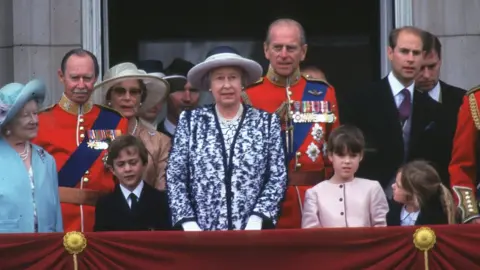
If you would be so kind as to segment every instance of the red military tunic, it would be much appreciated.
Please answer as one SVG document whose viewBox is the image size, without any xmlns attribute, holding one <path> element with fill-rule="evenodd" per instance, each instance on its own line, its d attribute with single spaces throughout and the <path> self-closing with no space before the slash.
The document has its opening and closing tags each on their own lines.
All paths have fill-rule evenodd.
<svg viewBox="0 0 480 270">
<path fill-rule="evenodd" d="M 480 85 L 468 91 L 459 110 L 456 132 L 454 137 L 452 155 L 451 161 L 449 167 L 449 171 L 453 195 L 461 214 L 461 218 L 464 223 L 469 222 L 474 219 L 479 217 L 478 207 L 476 198 L 477 188 L 477 167 L 479 160 L 479 145 L 478 139 L 480 127 L 480 115 L 478 106 L 480 103 Z"/>
<path fill-rule="evenodd" d="M 305 191 L 323 180 L 332 176 L 333 172 L 330 161 L 328 160 L 326 148 L 328 138 L 332 130 L 339 125 L 336 97 L 334 88 L 324 81 L 316 80 L 301 76 L 298 70 L 289 78 L 285 78 L 278 75 L 270 68 L 266 76 L 255 84 L 247 89 L 243 95 L 244 102 L 260 109 L 273 113 L 277 113 L 281 118 L 284 132 L 288 165 L 289 184 L 282 207 L 281 213 L 277 228 L 300 228 Z M 313 112 L 317 117 L 305 117 L 305 115 L 312 115 Z M 291 82 L 287 90 L 287 80 Z M 288 121 L 287 115 L 291 116 Z M 299 123 L 300 119 L 304 123 Z"/>
<path fill-rule="evenodd" d="M 106 169 L 103 160 L 107 153 L 105 143 L 94 148 L 90 142 L 86 147 L 87 141 L 94 141 L 99 142 L 106 137 L 100 137 L 99 133 L 119 135 L 127 133 L 128 121 L 119 113 L 110 109 L 89 103 L 85 104 L 82 108 L 63 96 L 59 103 L 39 114 L 39 132 L 33 143 L 41 146 L 55 158 L 59 174 L 59 190 L 64 226 L 64 231 L 93 231 L 96 201 L 100 196 L 112 191 L 115 185 L 112 173 Z M 95 132 L 90 131 L 96 122 Z"/>
</svg>

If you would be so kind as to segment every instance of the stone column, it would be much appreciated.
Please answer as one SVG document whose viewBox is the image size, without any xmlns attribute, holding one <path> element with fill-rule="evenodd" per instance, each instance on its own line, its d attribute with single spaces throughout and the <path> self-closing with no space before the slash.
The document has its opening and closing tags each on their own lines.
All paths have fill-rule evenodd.
<svg viewBox="0 0 480 270">
<path fill-rule="evenodd" d="M 13 7 L 13 12 L 11 12 L 13 19 L 13 63 L 13 80 L 24 83 L 34 78 L 42 79 L 46 84 L 48 88 L 46 101 L 44 105 L 49 105 L 57 102 L 63 92 L 63 88 L 59 81 L 57 72 L 60 67 L 61 60 L 64 54 L 71 49 L 82 47 L 81 0 L 10 0 L 6 1 L 2 0 L 1 2 L 11 2 Z M 1 15 L 0 20 L 3 19 Z"/>
<path fill-rule="evenodd" d="M 2 0 L 0 3 L 0 87 L 12 81 L 13 79 L 13 27 L 12 4 L 13 0 Z"/>
<path fill-rule="evenodd" d="M 414 25 L 430 32 L 438 36 L 442 44 L 442 60 L 441 79 L 450 84 L 467 89 L 480 84 L 480 0 L 464 0 L 460 1 L 442 0 L 419 0 L 413 2 L 413 19 Z"/>
</svg>

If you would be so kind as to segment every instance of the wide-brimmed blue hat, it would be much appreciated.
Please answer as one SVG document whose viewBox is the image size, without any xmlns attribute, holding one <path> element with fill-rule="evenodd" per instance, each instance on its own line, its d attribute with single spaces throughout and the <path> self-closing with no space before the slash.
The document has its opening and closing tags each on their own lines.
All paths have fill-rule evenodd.
<svg viewBox="0 0 480 270">
<path fill-rule="evenodd" d="M 20 83 L 10 83 L 6 85 L 0 89 L 0 127 L 4 126 L 7 123 L 12 120 L 25 105 L 27 103 L 32 100 L 37 100 L 37 102 L 42 103 L 45 97 L 46 87 L 44 83 L 37 79 L 31 81 L 24 85 Z"/>
<path fill-rule="evenodd" d="M 242 57 L 234 48 L 227 46 L 220 46 L 211 50 L 204 61 L 194 66 L 188 73 L 187 78 L 193 87 L 204 90 L 208 88 L 207 76 L 211 70 L 218 68 L 231 66 L 238 67 L 244 70 L 245 82 L 247 86 L 259 80 L 263 72 L 262 66 L 255 61 Z"/>
</svg>

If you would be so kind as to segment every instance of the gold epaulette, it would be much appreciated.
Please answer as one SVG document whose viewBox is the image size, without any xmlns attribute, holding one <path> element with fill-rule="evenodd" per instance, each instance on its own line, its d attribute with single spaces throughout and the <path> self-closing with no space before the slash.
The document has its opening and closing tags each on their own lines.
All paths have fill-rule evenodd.
<svg viewBox="0 0 480 270">
<path fill-rule="evenodd" d="M 471 88 L 473 89 L 468 90 L 466 94 L 468 98 L 469 104 L 470 109 L 472 118 L 477 129 L 478 130 L 480 130 L 480 114 L 477 101 L 475 95 L 473 94 L 479 90 L 480 90 L 480 85 L 478 86 Z"/>
<path fill-rule="evenodd" d="M 246 87 L 246 89 L 256 86 L 262 83 L 263 83 L 264 79 L 262 76 L 260 79 L 250 85 Z"/>
<path fill-rule="evenodd" d="M 57 104 L 53 104 L 53 105 L 48 106 L 40 110 L 39 113 L 45 112 L 49 111 L 54 108 Z"/>
<path fill-rule="evenodd" d="M 250 100 L 248 95 L 247 95 L 245 91 L 242 91 L 241 94 L 241 98 L 243 102 L 244 103 L 248 105 L 252 106 L 252 104 Z"/>
<path fill-rule="evenodd" d="M 314 78 L 310 77 L 312 76 L 302 74 L 302 77 L 308 81 L 320 82 L 325 84 L 329 86 L 332 86 L 325 80 Z"/>
<path fill-rule="evenodd" d="M 103 105 L 99 104 L 95 104 L 95 105 L 100 107 L 102 109 L 108 110 L 112 112 L 117 113 L 119 116 L 124 117 L 122 113 L 110 107 Z"/>
<path fill-rule="evenodd" d="M 478 85 L 474 87 L 467 91 L 466 94 L 468 96 L 480 90 L 480 85 Z"/>
<path fill-rule="evenodd" d="M 287 114 L 288 108 L 288 102 L 284 101 L 277 109 L 274 113 L 278 115 L 281 119 L 283 117 Z"/>
</svg>

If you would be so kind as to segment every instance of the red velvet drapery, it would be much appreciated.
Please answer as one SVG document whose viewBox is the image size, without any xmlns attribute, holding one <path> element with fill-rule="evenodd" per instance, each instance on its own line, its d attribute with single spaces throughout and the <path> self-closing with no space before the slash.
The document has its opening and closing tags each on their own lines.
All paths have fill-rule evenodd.
<svg viewBox="0 0 480 270">
<path fill-rule="evenodd" d="M 376 269 L 424 269 L 424 254 L 413 245 L 413 235 L 417 227 L 388 227 L 390 228 L 282 230 L 251 232 L 134 232 L 86 233 L 87 245 L 84 251 L 78 255 L 78 269 L 209 269 Z M 73 256 L 65 251 L 62 234 L 0 234 L 0 269 L 73 269 Z M 480 226 L 472 225 L 454 225 L 450 226 L 431 226 L 436 235 L 436 244 L 428 253 L 429 269 L 477 269 L 480 265 L 480 256 L 476 248 L 480 245 Z"/>
</svg>

